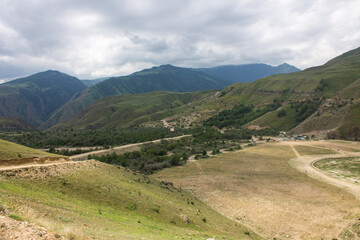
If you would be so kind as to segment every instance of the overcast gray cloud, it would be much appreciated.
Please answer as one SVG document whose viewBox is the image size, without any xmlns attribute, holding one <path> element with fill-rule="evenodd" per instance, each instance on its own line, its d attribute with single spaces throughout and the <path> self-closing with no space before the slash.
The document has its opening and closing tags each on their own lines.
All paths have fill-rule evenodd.
<svg viewBox="0 0 360 240">
<path fill-rule="evenodd" d="M 354 0 L 178 0 L 11 0 L 1 0 L 0 7 L 0 79 L 9 79 L 49 69 L 56 69 L 83 78 L 92 78 L 115 75 L 123 75 L 155 65 L 170 64 L 187 67 L 207 67 L 228 64 L 240 64 L 262 62 L 275 65 L 287 62 L 301 68 L 322 64 L 339 54 L 360 46 L 360 0 Z"/>
</svg>

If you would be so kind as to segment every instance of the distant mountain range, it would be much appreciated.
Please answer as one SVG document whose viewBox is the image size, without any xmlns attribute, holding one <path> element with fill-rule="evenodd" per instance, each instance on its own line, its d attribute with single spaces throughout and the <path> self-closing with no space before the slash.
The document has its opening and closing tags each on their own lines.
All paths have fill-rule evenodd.
<svg viewBox="0 0 360 240">
<path fill-rule="evenodd" d="M 79 80 L 87 86 L 89 87 L 101 82 L 102 82 L 112 77 L 103 77 L 105 78 L 100 78 L 89 80 Z"/>
<path fill-rule="evenodd" d="M 271 75 L 283 73 L 290 73 L 299 71 L 301 70 L 286 63 L 274 67 L 266 64 L 259 63 L 257 64 L 233 65 L 220 66 L 209 68 L 199 68 L 194 70 L 200 71 L 205 73 L 212 77 L 216 78 L 229 83 L 229 85 L 234 83 L 241 82 L 251 82 Z"/>
<path fill-rule="evenodd" d="M 0 85 L 0 117 L 8 117 L 25 120 L 34 126 L 42 129 L 46 129 L 66 120 L 74 116 L 80 112 L 86 107 L 100 99 L 106 97 L 127 94 L 144 93 L 156 91 L 181 92 L 193 92 L 203 90 L 217 89 L 220 90 L 234 82 L 252 81 L 268 75 L 299 70 L 292 66 L 285 64 L 275 67 L 264 64 L 247 64 L 249 65 L 227 66 L 221 66 L 212 68 L 194 69 L 177 67 L 170 65 L 164 65 L 147 69 L 122 77 L 101 78 L 92 80 L 81 80 L 60 72 L 51 70 L 35 74 L 28 77 L 17 79 Z"/>
</svg>

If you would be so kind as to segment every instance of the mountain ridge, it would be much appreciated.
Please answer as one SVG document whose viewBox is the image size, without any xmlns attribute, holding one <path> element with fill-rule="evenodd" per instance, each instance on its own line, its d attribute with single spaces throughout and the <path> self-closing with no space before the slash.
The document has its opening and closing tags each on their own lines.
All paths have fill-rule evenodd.
<svg viewBox="0 0 360 240">
<path fill-rule="evenodd" d="M 84 90 L 78 95 L 76 95 L 56 112 L 44 123 L 39 128 L 46 129 L 60 122 L 63 122 L 73 116 L 74 116 L 84 108 L 97 100 L 101 98 L 123 94 L 143 93 L 147 92 L 158 91 L 187 92 L 192 92 L 200 90 L 221 89 L 228 84 L 220 80 L 216 80 L 204 73 L 185 68 L 176 67 L 168 64 L 169 65 L 162 65 L 158 67 L 154 67 L 136 72 L 127 76 L 119 77 L 114 77 L 92 86 Z"/>
<path fill-rule="evenodd" d="M 61 72 L 52 70 L 49 70 L 34 74 L 27 77 L 17 79 L 4 83 L 0 85 L 0 117 L 7 117 L 20 118 L 35 126 L 39 126 L 44 121 L 55 111 L 72 97 L 77 92 L 86 88 L 87 87 L 76 78 Z"/>
<path fill-rule="evenodd" d="M 296 72 L 301 70 L 293 66 L 286 63 L 276 66 L 272 66 L 267 64 L 261 63 L 253 63 L 255 64 L 232 65 L 226 65 L 218 66 L 210 68 L 198 68 L 194 70 L 203 72 L 211 76 L 222 80 L 227 82 L 231 84 L 238 82 L 250 82 L 272 75 L 276 74 Z"/>
</svg>

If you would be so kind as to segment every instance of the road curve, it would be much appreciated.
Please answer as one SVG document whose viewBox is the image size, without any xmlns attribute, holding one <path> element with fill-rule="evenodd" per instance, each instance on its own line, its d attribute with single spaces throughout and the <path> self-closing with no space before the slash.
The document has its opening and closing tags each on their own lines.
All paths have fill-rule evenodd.
<svg viewBox="0 0 360 240">
<path fill-rule="evenodd" d="M 360 156 L 360 153 L 336 154 L 328 155 L 306 156 L 300 156 L 294 147 L 293 143 L 289 142 L 289 145 L 296 155 L 297 157 L 289 160 L 290 165 L 299 171 L 305 173 L 310 177 L 317 180 L 333 185 L 342 189 L 346 191 L 356 197 L 356 199 L 360 201 L 360 186 L 345 179 L 339 178 L 332 175 L 326 172 L 320 170 L 312 165 L 317 161 L 328 158 L 334 158 L 353 157 Z"/>
</svg>

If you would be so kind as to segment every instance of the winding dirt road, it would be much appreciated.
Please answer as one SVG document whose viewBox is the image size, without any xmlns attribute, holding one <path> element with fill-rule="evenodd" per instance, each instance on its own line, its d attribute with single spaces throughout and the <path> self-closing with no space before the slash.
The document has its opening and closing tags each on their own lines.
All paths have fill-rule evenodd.
<svg viewBox="0 0 360 240">
<path fill-rule="evenodd" d="M 86 160 L 89 155 L 102 155 L 114 152 L 114 151 L 123 150 L 128 148 L 130 149 L 144 144 L 153 143 L 157 143 L 163 140 L 173 140 L 180 139 L 182 138 L 192 136 L 190 135 L 183 135 L 181 136 L 159 139 L 151 141 L 143 142 L 132 144 L 124 145 L 112 148 L 113 149 L 106 149 L 94 151 L 76 155 L 71 156 L 70 159 L 75 160 Z"/>
<path fill-rule="evenodd" d="M 352 153 L 341 151 L 340 154 L 309 156 L 301 156 L 298 152 L 294 147 L 295 143 L 289 142 L 288 144 L 294 152 L 297 157 L 289 160 L 290 165 L 296 169 L 306 174 L 310 177 L 316 179 L 343 189 L 349 193 L 356 197 L 356 199 L 360 201 L 360 185 L 353 183 L 348 180 L 336 177 L 326 172 L 320 170 L 314 166 L 314 163 L 323 159 L 330 158 L 349 157 L 360 156 L 360 153 Z"/>
</svg>

